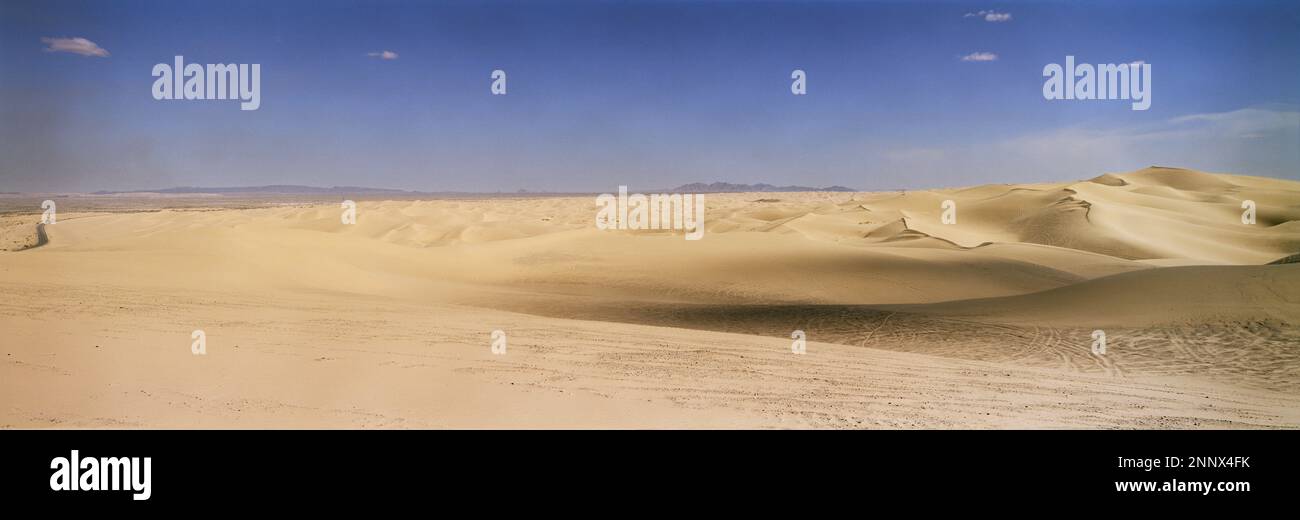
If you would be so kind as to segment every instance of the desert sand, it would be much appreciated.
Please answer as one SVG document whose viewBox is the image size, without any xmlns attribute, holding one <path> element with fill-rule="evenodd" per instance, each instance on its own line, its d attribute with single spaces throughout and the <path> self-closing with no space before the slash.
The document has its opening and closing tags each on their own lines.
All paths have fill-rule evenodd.
<svg viewBox="0 0 1300 520">
<path fill-rule="evenodd" d="M 61 198 L 57 223 L 38 232 L 39 204 L 11 202 L 0 220 L 0 428 L 1294 428 L 1300 426 L 1300 264 L 1283 260 L 1300 251 L 1300 182 L 1155 167 L 1071 182 L 868 193 L 746 193 L 706 195 L 706 236 L 688 242 L 681 231 L 597 230 L 593 196 L 359 201 L 356 225 L 341 224 L 339 201 L 170 204 L 166 198 Z M 490 349 L 494 329 L 508 334 L 507 354 L 495 356 Z M 206 355 L 191 354 L 193 330 L 206 333 Z M 807 353 L 791 353 L 793 330 L 807 333 Z M 1243 199 L 1257 203 L 1256 224 L 1242 223 Z M 956 223 L 941 222 L 945 200 L 956 202 Z M 1108 338 L 1104 356 L 1091 350 L 1097 329 Z"/>
</svg>

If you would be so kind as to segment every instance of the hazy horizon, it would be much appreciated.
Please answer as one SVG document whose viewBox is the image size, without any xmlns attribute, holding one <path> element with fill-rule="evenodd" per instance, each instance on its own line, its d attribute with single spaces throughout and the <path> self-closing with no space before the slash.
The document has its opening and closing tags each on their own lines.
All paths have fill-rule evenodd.
<svg viewBox="0 0 1300 520">
<path fill-rule="evenodd" d="M 517 189 L 481 190 L 420 190 L 393 188 L 380 185 L 332 186 L 301 184 L 265 184 L 261 185 L 191 186 L 165 186 L 136 189 L 81 191 L 0 191 L 0 194 L 19 195 L 43 194 L 120 195 L 161 193 L 168 194 L 272 194 L 276 193 L 295 194 L 319 193 L 323 195 L 352 193 L 436 194 L 523 194 L 564 195 L 606 193 L 613 189 L 601 189 L 566 191 Z M 918 188 L 886 187 L 863 189 L 854 186 L 832 185 L 828 186 L 778 185 L 768 182 L 737 183 L 725 180 L 710 180 L 689 182 L 673 186 L 629 186 L 637 190 L 648 192 L 675 192 L 693 185 L 714 185 L 719 184 L 754 187 L 761 186 L 776 188 L 797 188 L 793 190 L 756 190 L 774 192 L 790 191 L 799 192 L 884 192 L 905 190 Z M 1093 176 L 1068 179 L 1045 179 L 1042 183 L 1056 183 L 1086 180 L 1104 175 L 1130 173 L 1154 168 L 1161 169 L 1200 171 L 1192 168 L 1164 165 L 1149 165 L 1145 167 L 1119 171 L 1099 172 Z M 986 182 L 986 183 L 921 187 L 920 189 L 948 189 L 990 185 L 1003 185 L 1012 183 Z M 302 188 L 310 191 L 296 191 L 276 190 L 272 188 Z M 702 193 L 739 193 L 744 191 L 706 191 Z M 1241 175 L 1230 172 L 1203 172 L 1212 174 Z M 1288 179 L 1264 175 L 1255 177 Z"/>
<path fill-rule="evenodd" d="M 539 191 L 523 189 L 487 191 L 435 191 L 398 189 L 381 186 L 328 186 L 293 184 L 272 184 L 268 185 L 236 186 L 173 186 L 126 190 L 99 190 L 87 192 L 75 191 L 60 192 L 46 191 L 18 192 L 0 191 L 0 194 L 67 194 L 90 195 L 106 194 L 117 195 L 160 193 L 195 194 L 202 193 L 249 193 L 266 194 L 281 193 L 292 194 L 319 193 L 323 194 L 348 193 L 467 194 L 523 193 L 550 194 L 558 195 L 600 193 L 612 190 L 564 191 Z M 725 181 L 709 181 L 707 182 L 693 182 L 675 186 L 650 187 L 649 191 L 674 191 L 697 185 L 718 185 L 771 188 L 789 188 L 793 190 L 772 189 L 756 190 L 773 192 L 788 191 L 804 191 L 808 192 L 823 191 L 864 191 L 843 185 L 825 186 L 777 185 L 762 182 L 750 183 L 733 183 Z M 291 191 L 287 189 L 302 189 L 310 191 Z"/>
</svg>

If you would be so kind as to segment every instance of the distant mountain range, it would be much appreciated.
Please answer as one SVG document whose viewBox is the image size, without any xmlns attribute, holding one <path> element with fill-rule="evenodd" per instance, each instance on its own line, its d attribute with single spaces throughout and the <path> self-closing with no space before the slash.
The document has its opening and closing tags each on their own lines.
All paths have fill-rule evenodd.
<svg viewBox="0 0 1300 520">
<path fill-rule="evenodd" d="M 94 195 L 138 194 L 147 193 L 170 194 L 293 194 L 326 195 L 403 194 L 407 195 L 434 194 L 436 193 L 394 189 L 347 186 L 321 187 L 298 185 L 268 185 L 266 186 L 220 187 L 178 187 L 161 189 L 118 191 L 96 191 Z M 685 184 L 669 190 L 662 190 L 668 193 L 728 193 L 751 192 L 852 192 L 857 190 L 841 186 L 834 186 L 822 188 L 799 186 L 776 186 L 764 183 L 754 184 L 738 184 L 722 182 L 715 182 L 710 184 L 702 183 Z M 527 190 L 519 190 L 515 192 L 495 192 L 515 194 L 570 194 L 559 192 L 531 192 Z M 492 192 L 435 192 L 439 194 L 492 194 Z"/>
<path fill-rule="evenodd" d="M 139 193 L 192 194 L 248 194 L 253 193 L 276 194 L 334 194 L 383 193 L 416 193 L 404 190 L 347 186 L 337 186 L 328 188 L 298 185 L 269 185 L 267 186 L 235 187 L 179 187 L 162 189 L 121 191 L 99 191 L 93 193 L 99 195 Z"/>
<path fill-rule="evenodd" d="M 700 183 L 692 183 L 679 186 L 667 191 L 673 193 L 726 193 L 749 192 L 853 192 L 857 190 L 839 185 L 822 188 L 799 186 L 776 186 L 764 183 L 754 184 L 737 184 L 722 182 L 715 182 L 710 184 Z"/>
</svg>

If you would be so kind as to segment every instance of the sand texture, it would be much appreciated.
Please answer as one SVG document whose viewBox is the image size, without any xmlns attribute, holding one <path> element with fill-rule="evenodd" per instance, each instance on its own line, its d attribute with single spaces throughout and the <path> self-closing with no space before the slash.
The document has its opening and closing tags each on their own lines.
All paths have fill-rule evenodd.
<svg viewBox="0 0 1300 520">
<path fill-rule="evenodd" d="M 38 205 L 0 214 L 0 427 L 19 428 L 390 428 L 1267 428 L 1300 426 L 1300 262 L 1274 262 L 1300 252 L 1300 182 L 1152 167 L 1075 182 L 870 193 L 747 193 L 706 195 L 706 236 L 686 241 L 682 231 L 597 230 L 595 197 L 509 197 L 424 200 L 360 200 L 355 225 L 342 224 L 338 201 L 168 206 L 166 199 L 60 198 L 57 223 L 38 231 Z M 791 353 L 791 332 L 806 332 L 807 354 Z M 507 354 L 492 354 L 493 330 L 507 333 Z M 191 354 L 193 330 L 206 333 L 206 355 Z M 1256 224 L 1242 224 L 1242 200 L 1257 204 Z M 942 204 L 956 203 L 956 224 L 942 223 Z M 1104 356 L 1091 350 L 1097 329 L 1107 336 Z"/>
</svg>

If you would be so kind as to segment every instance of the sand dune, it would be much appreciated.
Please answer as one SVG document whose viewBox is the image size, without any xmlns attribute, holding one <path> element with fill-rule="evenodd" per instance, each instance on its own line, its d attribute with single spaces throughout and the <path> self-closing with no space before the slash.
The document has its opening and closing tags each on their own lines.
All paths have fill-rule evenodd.
<svg viewBox="0 0 1300 520">
<path fill-rule="evenodd" d="M 40 224 L 40 217 L 29 215 L 13 215 L 9 216 L 0 216 L 0 251 L 19 251 L 43 245 L 43 239 L 48 240 L 44 231 L 44 226 Z"/>
<path fill-rule="evenodd" d="M 164 200 L 140 199 L 135 208 L 97 206 L 92 198 L 61 201 L 59 223 L 45 228 L 49 243 L 33 249 L 39 215 L 24 213 L 0 218 L 0 286 L 9 297 L 0 312 L 5 357 L 1 426 L 730 427 L 1296 427 L 1300 413 L 1300 265 L 1268 263 L 1300 252 L 1300 182 L 1160 167 L 1065 183 L 880 193 L 708 194 L 705 239 L 687 242 L 679 231 L 598 231 L 594 197 L 536 197 L 360 202 L 357 225 L 342 225 L 338 203 L 167 208 Z M 198 328 L 209 333 L 211 354 L 192 356 L 189 333 Z M 790 354 L 790 332 L 799 328 L 813 341 L 806 356 Z M 506 329 L 511 353 L 490 355 L 489 333 Z M 1091 333 L 1100 328 L 1111 338 L 1107 356 L 1090 353 Z M 1241 223 L 1243 199 L 1257 204 L 1257 224 Z M 944 201 L 956 203 L 956 224 L 942 223 Z"/>
<path fill-rule="evenodd" d="M 1290 326 L 1300 325 L 1300 266 L 1290 264 L 1258 266 L 1182 266 L 1118 274 L 1032 294 L 999 298 L 968 300 L 937 304 L 896 308 L 934 314 L 974 317 L 990 321 L 1068 325 L 1128 327 L 1228 323 L 1275 323 Z"/>
</svg>

